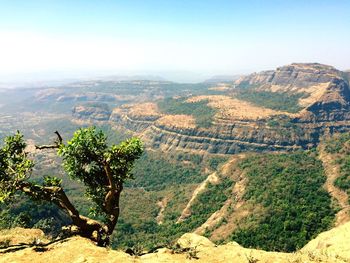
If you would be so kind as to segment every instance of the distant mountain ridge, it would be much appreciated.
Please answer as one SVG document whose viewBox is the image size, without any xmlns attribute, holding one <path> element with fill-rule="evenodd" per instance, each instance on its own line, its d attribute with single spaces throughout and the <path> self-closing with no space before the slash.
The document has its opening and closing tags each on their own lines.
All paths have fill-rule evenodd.
<svg viewBox="0 0 350 263">
<path fill-rule="evenodd" d="M 307 149 L 316 146 L 323 134 L 350 131 L 350 101 L 349 72 L 340 71 L 331 66 L 314 63 L 294 63 L 275 69 L 251 74 L 232 81 L 185 84 L 166 81 L 134 80 L 94 80 L 78 82 L 57 88 L 45 88 L 38 90 L 30 101 L 35 109 L 42 104 L 71 112 L 74 118 L 81 121 L 93 121 L 106 122 L 126 129 L 141 136 L 151 148 L 160 148 L 164 150 L 183 150 L 224 154 L 230 154 L 245 151 L 258 151 Z M 6 109 L 6 99 L 0 102 L 4 105 L 2 109 Z"/>
<path fill-rule="evenodd" d="M 217 90 L 223 90 L 223 95 L 211 95 L 195 96 L 187 98 L 187 102 L 208 101 L 208 106 L 216 111 L 211 127 L 205 128 L 195 127 L 191 124 L 191 118 L 173 114 L 171 118 L 155 106 L 151 114 L 154 121 L 149 121 L 147 110 L 150 105 L 145 105 L 142 111 L 135 111 L 136 108 L 143 108 L 142 104 L 116 109 L 111 112 L 110 120 L 139 133 L 154 147 L 160 147 L 166 150 L 175 149 L 202 150 L 214 153 L 231 153 L 249 150 L 291 150 L 301 148 L 306 148 L 317 145 L 320 137 L 326 132 L 345 131 L 350 130 L 350 95 L 349 84 L 343 73 L 330 66 L 314 63 L 296 63 L 286 66 L 280 67 L 273 71 L 265 71 L 242 77 L 223 89 L 219 86 Z"/>
<path fill-rule="evenodd" d="M 234 81 L 240 78 L 242 76 L 240 75 L 216 75 L 212 77 L 204 81 L 204 82 L 211 83 L 227 82 Z"/>
</svg>

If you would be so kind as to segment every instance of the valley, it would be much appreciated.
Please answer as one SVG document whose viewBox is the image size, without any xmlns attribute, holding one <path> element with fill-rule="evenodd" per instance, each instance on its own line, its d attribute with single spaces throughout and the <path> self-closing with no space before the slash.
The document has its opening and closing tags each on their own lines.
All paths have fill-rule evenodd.
<svg viewBox="0 0 350 263">
<path fill-rule="evenodd" d="M 111 246 L 121 248 L 142 246 L 148 248 L 171 243 L 185 233 L 192 232 L 202 235 L 219 244 L 234 241 L 245 247 L 259 248 L 275 251 L 296 251 L 321 232 L 349 221 L 349 138 L 345 136 L 350 132 L 350 91 L 348 74 L 332 67 L 315 63 L 303 64 L 298 63 L 280 67 L 274 70 L 242 76 L 236 80 L 185 84 L 164 81 L 134 80 L 127 81 L 95 80 L 83 81 L 56 87 L 3 91 L 1 95 L 0 139 L 20 129 L 32 147 L 30 153 L 36 156 L 37 165 L 32 178 L 37 181 L 44 174 L 54 174 L 61 178 L 69 196 L 84 214 L 89 214 L 89 203 L 80 195 L 83 189 L 81 184 L 68 179 L 59 165 L 61 161 L 52 150 L 47 155 L 34 150 L 32 145 L 52 142 L 55 138 L 54 131 L 60 131 L 64 140 L 68 140 L 76 129 L 93 125 L 106 132 L 110 143 L 117 143 L 128 137 L 137 136 L 144 142 L 146 150 L 144 155 L 137 161 L 133 172 L 135 179 L 128 182 L 121 198 L 121 215 Z M 51 205 L 39 210 L 37 204 L 18 197 L 18 203 L 2 207 L 0 215 L 0 227 L 14 226 L 41 227 L 50 234 L 56 233 L 62 225 L 68 224 L 69 220 Z M 333 159 L 337 159 L 340 163 L 333 163 Z"/>
</svg>

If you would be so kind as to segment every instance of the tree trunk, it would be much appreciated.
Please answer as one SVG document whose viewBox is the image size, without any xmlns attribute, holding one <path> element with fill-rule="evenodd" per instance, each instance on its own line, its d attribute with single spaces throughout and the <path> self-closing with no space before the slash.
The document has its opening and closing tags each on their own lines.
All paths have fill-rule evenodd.
<svg viewBox="0 0 350 263">
<path fill-rule="evenodd" d="M 45 200 L 55 204 L 66 212 L 70 217 L 74 226 L 78 227 L 74 232 L 79 235 L 90 239 L 96 242 L 100 246 L 105 246 L 109 245 L 109 237 L 113 231 L 113 229 L 110 233 L 110 228 L 101 223 L 97 221 L 81 215 L 70 201 L 62 188 L 57 186 L 43 186 L 37 185 L 27 182 L 20 182 L 17 189 L 21 191 L 35 199 L 40 200 Z"/>
</svg>

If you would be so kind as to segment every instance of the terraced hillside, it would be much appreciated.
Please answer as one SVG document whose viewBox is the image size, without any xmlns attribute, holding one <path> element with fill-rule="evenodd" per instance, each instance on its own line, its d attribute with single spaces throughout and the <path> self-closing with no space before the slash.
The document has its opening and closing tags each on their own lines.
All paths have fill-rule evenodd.
<svg viewBox="0 0 350 263">
<path fill-rule="evenodd" d="M 307 149 L 317 145 L 321 136 L 325 134 L 348 131 L 350 127 L 350 90 L 347 74 L 329 66 L 314 63 L 312 64 L 294 64 L 278 68 L 272 71 L 266 71 L 249 75 L 232 82 L 218 84 L 214 87 L 204 88 L 196 94 L 191 94 L 161 99 L 151 99 L 146 102 L 128 103 L 110 110 L 109 115 L 104 119 L 138 134 L 146 141 L 150 147 L 165 150 L 185 150 L 214 153 L 229 154 L 250 150 L 284 150 Z M 95 112 L 91 112 L 91 108 L 79 106 L 74 111 L 77 118 L 93 119 L 98 120 L 97 116 L 102 109 L 96 107 Z M 205 94 L 215 89 L 216 94 Z"/>
</svg>

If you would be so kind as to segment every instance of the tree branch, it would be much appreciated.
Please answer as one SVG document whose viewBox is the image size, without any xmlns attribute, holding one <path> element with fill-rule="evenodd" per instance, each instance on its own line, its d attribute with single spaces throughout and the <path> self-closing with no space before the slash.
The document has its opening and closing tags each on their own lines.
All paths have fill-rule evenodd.
<svg viewBox="0 0 350 263">
<path fill-rule="evenodd" d="M 58 139 L 58 141 L 56 141 L 56 143 L 61 144 L 62 144 L 63 140 L 61 136 L 58 131 L 53 132 L 57 135 Z"/>
<path fill-rule="evenodd" d="M 53 132 L 57 135 L 57 140 L 53 143 L 55 144 L 45 145 L 35 145 L 35 148 L 40 150 L 45 149 L 55 149 L 59 148 L 63 141 L 62 137 L 61 136 L 58 131 Z"/>
</svg>

